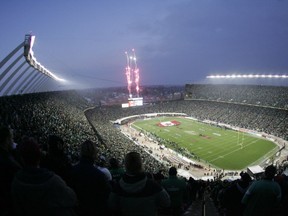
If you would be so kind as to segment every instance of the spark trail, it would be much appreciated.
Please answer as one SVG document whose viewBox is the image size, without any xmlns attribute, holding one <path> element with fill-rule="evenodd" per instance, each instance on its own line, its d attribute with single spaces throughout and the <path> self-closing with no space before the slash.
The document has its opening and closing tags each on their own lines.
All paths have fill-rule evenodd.
<svg viewBox="0 0 288 216">
<path fill-rule="evenodd" d="M 136 92 L 136 96 L 139 97 L 139 82 L 140 80 L 139 69 L 137 65 L 137 59 L 136 54 L 134 49 L 133 48 L 131 53 L 130 55 L 127 51 L 125 52 L 126 56 L 127 66 L 126 64 L 125 72 L 127 83 L 127 88 L 129 93 L 129 97 L 132 98 L 133 93 Z"/>
</svg>

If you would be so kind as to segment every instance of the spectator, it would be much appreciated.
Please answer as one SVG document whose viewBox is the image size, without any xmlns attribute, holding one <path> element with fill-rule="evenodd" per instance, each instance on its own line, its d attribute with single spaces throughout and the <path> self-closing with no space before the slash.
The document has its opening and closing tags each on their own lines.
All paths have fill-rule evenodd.
<svg viewBox="0 0 288 216">
<path fill-rule="evenodd" d="M 133 216 L 137 215 L 146 216 L 150 216 L 157 215 L 157 207 L 168 207 L 170 204 L 170 199 L 168 193 L 159 185 L 154 181 L 152 179 L 148 179 L 144 171 L 143 170 L 141 157 L 139 153 L 135 152 L 131 152 L 126 155 L 125 160 L 125 166 L 126 172 L 123 176 L 118 183 L 115 184 L 112 193 L 110 194 L 109 201 L 110 206 L 116 215 L 129 215 Z"/>
<path fill-rule="evenodd" d="M 264 177 L 263 179 L 253 182 L 246 192 L 242 200 L 242 202 L 245 206 L 243 215 L 246 216 L 268 216 L 273 215 L 273 212 L 277 206 L 280 202 L 281 198 L 281 189 L 278 183 L 273 181 L 273 179 L 276 173 L 276 167 L 272 165 L 266 167 Z"/>
<path fill-rule="evenodd" d="M 15 174 L 17 171 L 21 169 L 21 167 L 19 163 L 15 160 L 11 153 L 12 149 L 13 141 L 13 137 L 12 133 L 10 129 L 6 127 L 1 127 L 0 130 L 0 185 L 0 215 L 8 215 L 8 212 L 11 212 L 12 208 L 11 187 L 12 182 Z"/>
<path fill-rule="evenodd" d="M 241 216 L 243 213 L 243 205 L 241 201 L 250 184 L 252 180 L 248 173 L 240 173 L 241 179 L 237 180 L 234 182 L 224 191 L 222 203 L 224 208 L 225 208 L 225 212 L 227 216 Z"/>
<path fill-rule="evenodd" d="M 48 152 L 45 156 L 41 162 L 41 167 L 49 169 L 49 170 L 54 172 L 66 181 L 67 181 L 68 177 L 68 174 L 71 168 L 71 164 L 68 158 L 64 152 L 64 142 L 61 137 L 54 135 L 52 135 L 48 137 Z"/>
<path fill-rule="evenodd" d="M 171 201 L 171 205 L 169 206 L 169 210 L 172 215 L 174 216 L 178 216 L 182 214 L 184 210 L 185 201 L 187 201 L 187 186 L 185 180 L 177 177 L 177 170 L 174 166 L 169 169 L 169 178 L 162 181 L 161 184 L 166 190 L 170 196 Z"/>
<path fill-rule="evenodd" d="M 154 173 L 154 177 L 155 181 L 157 181 L 158 183 L 162 183 L 161 182 L 165 177 L 163 174 L 163 170 L 160 169 L 155 175 Z"/>
<path fill-rule="evenodd" d="M 281 191 L 281 200 L 280 205 L 278 209 L 277 215 L 282 216 L 286 215 L 288 211 L 288 180 L 287 176 L 283 173 L 282 174 L 275 176 L 274 180 L 280 185 Z"/>
<path fill-rule="evenodd" d="M 104 167 L 106 166 L 106 160 L 105 156 L 101 155 L 99 159 L 99 162 L 97 167 L 106 177 L 108 181 L 112 181 L 112 176 L 108 168 Z"/>
<path fill-rule="evenodd" d="M 15 142 L 21 145 L 21 138 L 24 134 L 36 137 L 41 143 L 45 144 L 50 134 L 58 134 L 65 140 L 64 149 L 74 163 L 79 160 L 79 143 L 87 139 L 95 141 L 100 137 L 106 145 L 97 145 L 106 158 L 123 158 L 130 151 L 139 152 L 143 159 L 143 167 L 146 172 L 154 173 L 160 170 L 165 170 L 165 176 L 168 170 L 166 162 L 173 165 L 173 158 L 160 156 L 144 147 L 139 145 L 135 145 L 135 140 L 129 139 L 122 129 L 127 126 L 117 127 L 112 123 L 122 119 L 122 124 L 128 123 L 137 119 L 142 118 L 144 113 L 155 113 L 159 116 L 180 111 L 201 121 L 205 119 L 234 126 L 266 133 L 288 140 L 287 122 L 288 118 L 287 112 L 288 106 L 287 102 L 288 88 L 282 87 L 241 85 L 237 86 L 223 85 L 191 85 L 191 89 L 186 89 L 186 93 L 190 94 L 192 100 L 180 100 L 174 101 L 170 96 L 179 90 L 164 87 L 154 88 L 147 87 L 143 89 L 145 105 L 131 109 L 122 109 L 117 106 L 105 106 L 105 102 L 110 101 L 111 96 L 115 103 L 120 95 L 127 100 L 127 96 L 118 91 L 105 89 L 99 91 L 95 90 L 103 102 L 101 107 L 96 107 L 92 109 L 86 109 L 91 105 L 87 104 L 86 96 L 82 97 L 75 91 L 67 91 L 19 95 L 0 97 L 0 124 L 9 125 L 13 130 L 13 135 Z M 196 180 L 199 200 L 205 188 L 209 188 L 214 193 L 216 202 L 218 195 L 217 184 L 224 185 L 221 179 L 225 173 L 217 172 L 215 177 L 220 181 L 209 182 Z M 151 134 L 147 134 L 143 131 L 138 134 L 144 135 L 159 143 L 158 137 Z M 283 206 L 287 204 L 285 196 L 282 197 Z M 94 89 L 90 96 L 95 97 Z M 283 156 L 284 150 L 276 161 Z M 193 166 L 201 167 L 201 165 L 193 164 Z M 164 139 L 159 142 L 165 144 Z M 286 143 L 281 143 L 284 148 Z M 184 151 L 178 151 L 184 155 Z M 232 182 L 226 182 L 228 186 Z M 157 100 L 162 102 L 157 104 Z M 95 136 L 96 131 L 99 136 Z M 149 99 L 145 96 L 149 95 Z M 153 158 L 149 153 L 153 154 Z"/>
<path fill-rule="evenodd" d="M 112 158 L 109 160 L 110 166 L 110 170 L 109 168 L 112 178 L 112 180 L 118 182 L 125 172 L 125 171 L 119 164 L 118 160 L 116 158 Z"/>
<path fill-rule="evenodd" d="M 109 215 L 107 204 L 107 200 L 109 196 L 111 190 L 110 185 L 104 174 L 97 168 L 94 164 L 96 157 L 96 145 L 92 141 L 88 140 L 83 142 L 81 146 L 80 160 L 78 164 L 72 167 L 71 174 L 70 185 L 75 191 L 78 197 L 79 201 L 79 205 L 78 214 L 81 216 L 103 215 L 104 216 Z"/>
<path fill-rule="evenodd" d="M 198 180 L 197 182 L 194 178 L 190 177 L 188 181 L 188 186 L 190 194 L 190 196 L 189 194 L 191 200 L 194 201 L 195 201 L 197 197 L 197 193 L 199 189 L 199 187 Z"/>
<path fill-rule="evenodd" d="M 39 168 L 41 154 L 39 146 L 34 139 L 31 138 L 25 141 L 21 146 L 20 153 L 23 159 L 25 165 L 23 169 L 17 173 L 12 184 L 12 194 L 16 215 L 27 216 L 35 216 L 41 215 L 46 216 L 59 215 L 74 215 L 74 209 L 77 203 L 76 195 L 72 189 L 66 185 L 66 183 L 57 175 L 47 170 L 48 169 Z"/>
</svg>

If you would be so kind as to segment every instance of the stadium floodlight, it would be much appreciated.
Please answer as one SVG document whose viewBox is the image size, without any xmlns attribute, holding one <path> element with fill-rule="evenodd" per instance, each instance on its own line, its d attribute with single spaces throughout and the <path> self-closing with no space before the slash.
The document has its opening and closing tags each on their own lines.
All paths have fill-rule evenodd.
<svg viewBox="0 0 288 216">
<path fill-rule="evenodd" d="M 288 75 L 276 75 L 268 74 L 270 75 L 261 74 L 263 75 L 255 74 L 257 75 L 251 74 L 233 74 L 231 75 L 212 75 L 206 76 L 206 78 L 211 79 L 224 79 L 222 78 L 226 79 L 243 78 L 284 78 L 284 79 L 288 78 Z"/>
<path fill-rule="evenodd" d="M 51 77 L 56 80 L 62 82 L 67 82 L 67 80 L 60 78 L 52 73 L 50 72 Z"/>
</svg>

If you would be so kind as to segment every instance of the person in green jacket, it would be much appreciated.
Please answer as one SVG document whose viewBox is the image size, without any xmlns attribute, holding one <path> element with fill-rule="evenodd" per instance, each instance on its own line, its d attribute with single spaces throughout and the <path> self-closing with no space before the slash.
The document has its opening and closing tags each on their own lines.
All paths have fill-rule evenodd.
<svg viewBox="0 0 288 216">
<path fill-rule="evenodd" d="M 274 212 L 281 199 L 281 189 L 278 183 L 274 181 L 274 177 L 276 173 L 276 166 L 271 165 L 266 167 L 264 177 L 260 180 L 253 182 L 246 192 L 241 202 L 246 206 L 243 213 L 244 216 L 268 216 L 273 215 Z"/>
<path fill-rule="evenodd" d="M 110 194 L 108 203 L 115 216 L 116 215 L 127 216 L 158 216 L 158 208 L 167 208 L 170 204 L 170 198 L 168 194 L 164 188 L 155 181 L 147 177 L 147 173 L 143 170 L 142 158 L 140 154 L 136 152 L 129 152 L 125 157 L 125 168 L 126 172 L 122 176 L 119 181 L 113 184 L 113 189 Z"/>
<path fill-rule="evenodd" d="M 183 208 L 184 204 L 187 199 L 187 185 L 184 179 L 178 178 L 177 175 L 177 170 L 174 166 L 169 169 L 169 175 L 168 179 L 162 180 L 161 184 L 168 193 L 170 195 L 171 203 L 169 210 L 171 214 L 176 216 L 182 214 L 184 209 Z"/>
<path fill-rule="evenodd" d="M 124 168 L 122 168 L 119 164 L 118 160 L 115 158 L 110 158 L 109 162 L 110 166 L 109 170 L 111 174 L 112 178 L 112 181 L 119 181 L 125 172 Z"/>
</svg>

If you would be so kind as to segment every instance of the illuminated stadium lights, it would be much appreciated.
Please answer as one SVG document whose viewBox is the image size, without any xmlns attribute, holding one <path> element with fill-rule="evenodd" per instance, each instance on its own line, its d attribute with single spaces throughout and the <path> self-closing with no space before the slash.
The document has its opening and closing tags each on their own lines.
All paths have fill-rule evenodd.
<svg viewBox="0 0 288 216">
<path fill-rule="evenodd" d="M 238 75 L 234 74 L 232 75 L 212 75 L 206 76 L 206 78 L 213 79 L 227 79 L 244 78 L 288 78 L 288 75 L 270 75 L 272 74 L 266 75 L 258 75 L 248 74 Z"/>
<path fill-rule="evenodd" d="M 67 80 L 57 77 L 57 76 L 50 72 L 51 77 L 56 80 L 62 82 L 67 82 Z"/>
<path fill-rule="evenodd" d="M 51 72 L 43 66 L 38 62 L 37 61 L 34 55 L 34 53 L 32 49 L 33 46 L 35 41 L 35 36 L 33 35 L 25 35 L 24 50 L 24 56 L 29 65 L 31 66 L 45 75 L 55 80 L 63 82 L 66 82 L 66 80 L 60 78 Z"/>
</svg>

